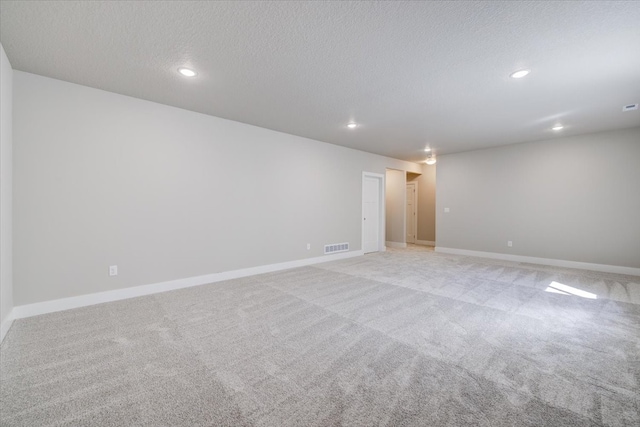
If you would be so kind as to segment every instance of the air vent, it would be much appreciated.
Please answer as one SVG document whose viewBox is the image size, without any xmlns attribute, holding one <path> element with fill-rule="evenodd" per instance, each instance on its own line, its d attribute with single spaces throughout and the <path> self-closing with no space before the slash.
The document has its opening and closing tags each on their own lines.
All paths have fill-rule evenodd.
<svg viewBox="0 0 640 427">
<path fill-rule="evenodd" d="M 349 251 L 349 243 L 342 243 L 338 244 L 334 244 L 326 245 L 324 247 L 324 254 L 330 254 Z"/>
<path fill-rule="evenodd" d="M 638 110 L 638 103 L 634 104 L 625 105 L 622 110 L 624 112 L 634 110 Z"/>
</svg>

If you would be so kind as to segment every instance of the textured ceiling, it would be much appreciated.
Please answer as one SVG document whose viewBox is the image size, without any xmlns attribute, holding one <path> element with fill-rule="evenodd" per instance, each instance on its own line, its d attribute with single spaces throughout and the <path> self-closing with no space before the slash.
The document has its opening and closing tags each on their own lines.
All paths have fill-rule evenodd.
<svg viewBox="0 0 640 427">
<path fill-rule="evenodd" d="M 565 125 L 562 136 L 640 125 L 640 111 L 622 113 L 623 105 L 640 101 L 640 2 L 245 2 L 9 1 L 0 2 L 0 38 L 14 69 L 25 71 L 349 147 L 412 161 L 424 160 L 423 148 L 428 144 L 439 154 L 555 137 L 550 127 L 559 121 Z M 186 79 L 175 71 L 184 64 L 198 71 L 198 78 Z M 507 76 L 519 68 L 531 68 L 531 75 L 519 81 Z M 361 125 L 353 131 L 344 126 L 353 119 Z"/>
</svg>

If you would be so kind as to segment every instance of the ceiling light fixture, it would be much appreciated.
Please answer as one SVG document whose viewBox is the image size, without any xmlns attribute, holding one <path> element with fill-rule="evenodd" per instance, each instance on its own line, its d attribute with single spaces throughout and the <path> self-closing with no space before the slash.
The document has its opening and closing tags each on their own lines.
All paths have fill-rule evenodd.
<svg viewBox="0 0 640 427">
<path fill-rule="evenodd" d="M 551 128 L 553 129 L 551 130 L 555 131 L 559 131 L 563 129 L 563 126 L 561 125 L 557 125 Z"/>
<path fill-rule="evenodd" d="M 354 122 L 351 122 L 347 124 L 347 127 L 351 129 L 357 128 L 358 124 Z"/>
<path fill-rule="evenodd" d="M 436 158 L 429 154 L 428 158 L 425 161 L 426 164 L 429 165 L 434 165 L 436 162 Z"/>
<path fill-rule="evenodd" d="M 196 72 L 192 70 L 187 68 L 181 67 L 182 68 L 178 68 L 178 72 L 182 75 L 188 77 L 194 77 L 198 74 Z"/>
<path fill-rule="evenodd" d="M 425 148 L 424 151 L 426 152 L 430 152 L 431 150 L 431 148 Z"/>
<path fill-rule="evenodd" d="M 510 77 L 516 79 L 522 78 L 526 76 L 530 73 L 530 70 L 528 69 L 523 69 L 514 72 L 510 74 Z"/>
</svg>

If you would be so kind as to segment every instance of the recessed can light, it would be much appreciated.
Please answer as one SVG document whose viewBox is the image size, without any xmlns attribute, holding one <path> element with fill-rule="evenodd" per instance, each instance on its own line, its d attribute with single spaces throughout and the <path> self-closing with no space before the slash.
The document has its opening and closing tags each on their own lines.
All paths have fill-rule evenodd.
<svg viewBox="0 0 640 427">
<path fill-rule="evenodd" d="M 557 125 L 553 127 L 552 126 L 552 130 L 557 131 L 559 131 L 563 129 L 563 126 L 561 125 Z"/>
<path fill-rule="evenodd" d="M 528 69 L 523 69 L 514 72 L 510 74 L 510 77 L 513 78 L 517 79 L 522 78 L 526 76 L 530 73 L 530 70 Z"/>
<path fill-rule="evenodd" d="M 358 124 L 354 122 L 351 122 L 347 124 L 347 127 L 351 129 L 357 128 Z"/>
<path fill-rule="evenodd" d="M 194 77 L 198 74 L 196 72 L 188 68 L 180 67 L 182 68 L 178 68 L 178 72 L 182 75 L 188 77 Z"/>
</svg>

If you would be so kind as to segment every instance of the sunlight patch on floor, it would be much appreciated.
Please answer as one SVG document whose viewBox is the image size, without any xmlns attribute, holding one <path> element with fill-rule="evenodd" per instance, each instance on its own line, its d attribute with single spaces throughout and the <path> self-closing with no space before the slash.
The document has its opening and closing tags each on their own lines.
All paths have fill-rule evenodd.
<svg viewBox="0 0 640 427">
<path fill-rule="evenodd" d="M 565 295 L 570 295 L 577 296 L 590 299 L 597 299 L 597 295 L 586 291 L 581 290 L 577 288 L 566 285 L 553 281 L 545 290 L 546 292 L 557 293 Z"/>
</svg>

